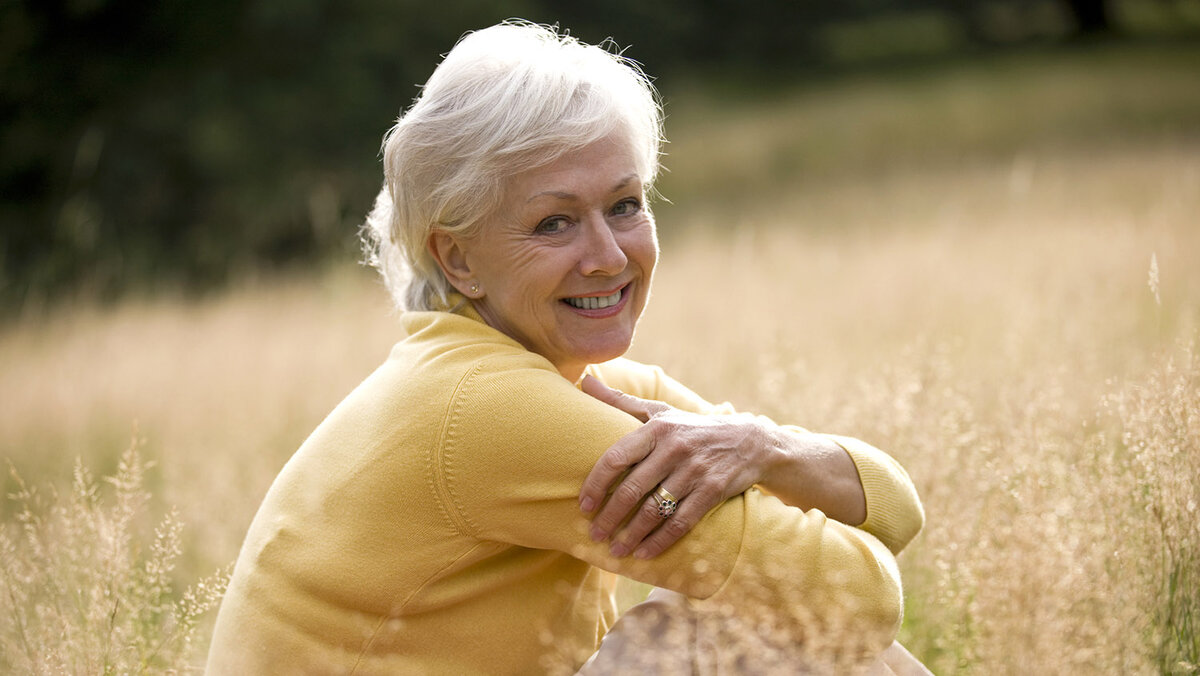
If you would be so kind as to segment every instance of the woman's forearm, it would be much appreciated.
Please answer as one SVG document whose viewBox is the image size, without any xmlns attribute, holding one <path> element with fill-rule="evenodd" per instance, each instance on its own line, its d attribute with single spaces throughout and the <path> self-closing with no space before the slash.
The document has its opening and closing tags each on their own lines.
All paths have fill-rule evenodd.
<svg viewBox="0 0 1200 676">
<path fill-rule="evenodd" d="M 818 509 L 831 518 L 848 525 L 856 526 L 862 524 L 867 518 L 866 496 L 855 464 L 845 449 L 829 437 L 779 426 L 762 418 L 766 443 L 772 447 L 774 462 L 767 468 L 758 485 L 787 504 L 804 510 Z"/>
</svg>

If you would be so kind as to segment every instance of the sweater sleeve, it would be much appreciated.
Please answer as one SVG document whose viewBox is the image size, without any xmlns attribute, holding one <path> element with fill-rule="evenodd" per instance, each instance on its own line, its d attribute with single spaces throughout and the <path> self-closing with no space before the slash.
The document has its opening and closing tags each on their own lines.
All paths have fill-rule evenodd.
<svg viewBox="0 0 1200 676">
<path fill-rule="evenodd" d="M 580 392 L 554 372 L 497 359 L 478 367 L 463 380 L 455 394 L 443 434 L 440 485 L 448 509 L 460 526 L 476 537 L 530 548 L 559 550 L 594 566 L 725 607 L 732 605 L 776 618 L 791 636 L 836 630 L 839 636 L 850 630 L 867 649 L 877 650 L 889 644 L 898 629 L 902 604 L 899 575 L 892 554 L 870 533 L 827 519 L 820 511 L 795 509 L 753 488 L 713 509 L 691 532 L 657 558 L 646 561 L 611 557 L 606 543 L 593 543 L 587 535 L 589 522 L 578 508 L 578 491 L 584 477 L 607 447 L 640 424 L 635 419 Z"/>
<path fill-rule="evenodd" d="M 866 520 L 857 527 L 873 534 L 888 547 L 891 552 L 898 554 L 923 528 L 925 517 L 924 511 L 916 490 L 906 470 L 894 459 L 882 451 L 858 439 L 836 435 L 825 435 L 833 440 L 848 453 L 855 465 L 866 496 L 867 514 Z"/>
<path fill-rule="evenodd" d="M 886 453 L 858 439 L 836 435 L 825 435 L 844 449 L 854 463 L 866 496 L 867 518 L 857 527 L 872 534 L 887 546 L 892 553 L 897 554 L 922 530 L 925 517 L 923 508 L 913 482 L 904 468 Z M 654 399 L 683 410 L 701 414 L 734 413 L 734 408 L 728 403 L 716 405 L 710 403 L 665 373 L 661 368 L 621 359 L 601 365 L 597 374 L 613 387 L 642 398 Z M 803 427 L 785 424 L 785 428 L 802 434 L 808 432 Z"/>
</svg>

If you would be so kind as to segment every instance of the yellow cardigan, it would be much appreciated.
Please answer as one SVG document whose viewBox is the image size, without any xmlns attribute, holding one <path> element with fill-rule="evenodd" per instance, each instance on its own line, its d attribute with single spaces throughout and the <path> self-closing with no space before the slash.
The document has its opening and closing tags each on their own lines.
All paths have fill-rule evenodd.
<svg viewBox="0 0 1200 676">
<path fill-rule="evenodd" d="M 582 481 L 604 449 L 640 424 L 635 419 L 582 393 L 548 362 L 487 325 L 469 308 L 451 312 L 408 312 L 401 319 L 409 336 L 394 347 L 387 361 L 348 396 L 311 435 L 278 475 L 253 520 L 216 621 L 206 672 L 213 674 L 290 673 L 497 674 L 571 672 L 592 654 L 617 616 L 613 593 L 618 574 L 728 606 L 755 600 L 784 616 L 860 634 L 871 647 L 887 645 L 898 627 L 903 601 L 893 555 L 920 530 L 924 515 L 908 475 L 894 460 L 865 443 L 838 437 L 857 465 L 867 494 L 868 520 L 859 529 L 841 525 L 815 510 L 803 513 L 753 489 L 715 509 L 685 538 L 652 561 L 610 557 L 605 543 L 592 543 L 577 501 Z M 617 359 L 590 371 L 615 388 L 697 412 L 712 411 L 711 406 L 655 368 Z"/>
</svg>

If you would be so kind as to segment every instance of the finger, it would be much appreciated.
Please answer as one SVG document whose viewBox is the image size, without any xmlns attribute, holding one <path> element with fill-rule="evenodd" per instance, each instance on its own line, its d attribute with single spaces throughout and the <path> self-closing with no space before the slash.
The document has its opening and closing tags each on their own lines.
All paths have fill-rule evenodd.
<svg viewBox="0 0 1200 676">
<path fill-rule="evenodd" d="M 642 399 L 619 391 L 609 387 L 599 380 L 587 374 L 581 383 L 581 389 L 587 394 L 646 423 L 655 414 L 672 408 L 665 403 Z"/>
<path fill-rule="evenodd" d="M 656 442 L 654 429 L 643 426 L 621 438 L 606 450 L 593 467 L 586 478 L 580 492 L 580 510 L 586 513 L 590 513 L 603 504 L 609 489 L 623 474 L 636 464 L 642 461 L 654 449 Z"/>
<path fill-rule="evenodd" d="M 677 510 L 673 515 L 666 519 L 640 543 L 633 546 L 634 558 L 649 559 L 659 555 L 685 535 L 720 501 L 718 496 L 699 491 L 694 491 L 679 499 Z"/>
<path fill-rule="evenodd" d="M 605 504 L 593 518 L 590 534 L 594 541 L 600 541 L 606 539 L 631 517 L 636 519 L 638 515 L 634 514 L 641 506 L 646 497 L 666 476 L 670 470 L 670 465 L 662 460 L 656 460 L 652 458 L 633 467 L 624 478 L 620 480 Z"/>
<path fill-rule="evenodd" d="M 615 557 L 622 557 L 634 551 L 652 531 L 664 525 L 669 516 L 665 518 L 660 511 L 660 499 L 657 493 L 653 493 L 641 501 L 634 516 L 617 535 L 613 536 L 613 543 L 609 550 Z M 680 487 L 673 491 L 666 489 L 673 496 L 678 496 L 684 489 Z M 666 487 L 667 480 L 658 485 Z"/>
</svg>

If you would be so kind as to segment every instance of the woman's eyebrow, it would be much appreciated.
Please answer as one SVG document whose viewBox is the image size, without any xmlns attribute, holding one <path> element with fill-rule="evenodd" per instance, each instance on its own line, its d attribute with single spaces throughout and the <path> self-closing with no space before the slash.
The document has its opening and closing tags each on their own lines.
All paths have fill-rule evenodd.
<svg viewBox="0 0 1200 676">
<path fill-rule="evenodd" d="M 532 195 L 527 201 L 527 203 L 544 196 L 548 196 L 563 200 L 569 200 L 579 198 L 576 194 L 563 191 L 551 190 L 547 190 Z M 631 183 L 639 179 L 638 173 L 631 173 L 620 180 L 610 191 L 610 193 L 618 192 L 624 189 Z"/>
<path fill-rule="evenodd" d="M 617 192 L 622 190 L 630 184 L 640 178 L 637 173 L 631 173 L 623 178 L 614 186 L 610 192 Z"/>
<path fill-rule="evenodd" d="M 578 198 L 575 194 L 562 191 L 548 190 L 533 194 L 526 202 L 531 202 L 543 196 L 548 196 L 563 200 L 568 200 Z"/>
</svg>

